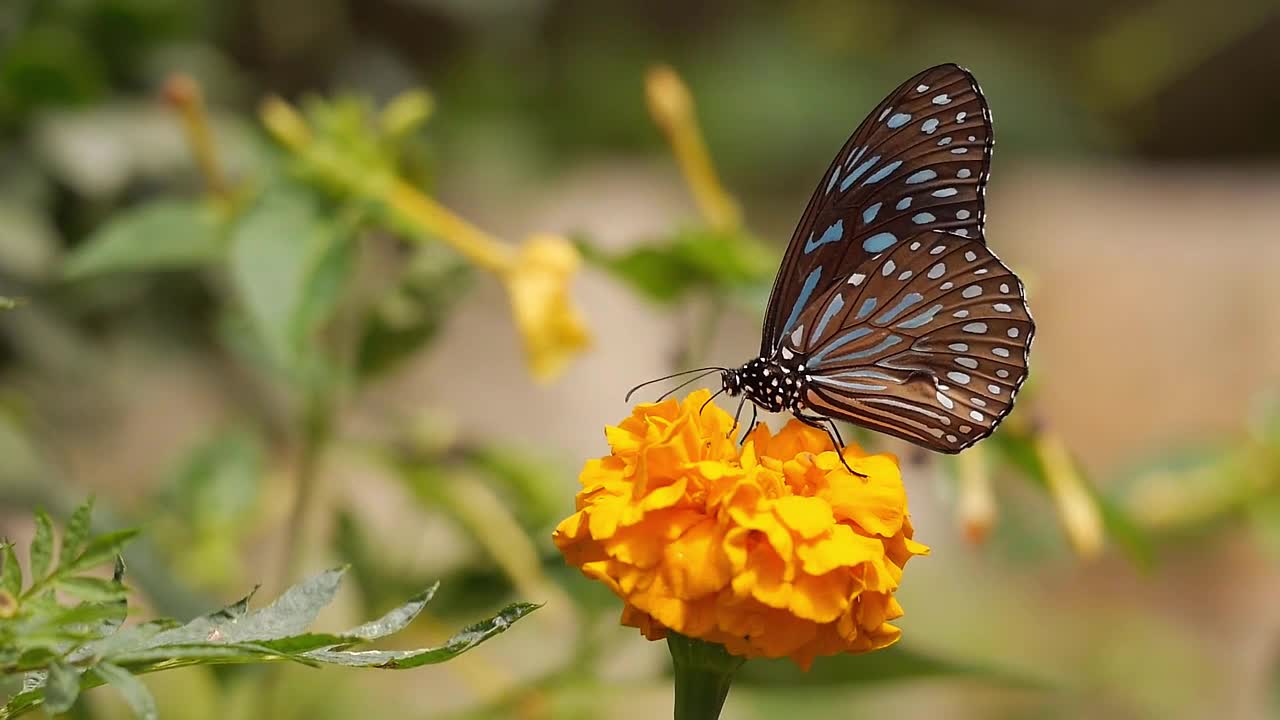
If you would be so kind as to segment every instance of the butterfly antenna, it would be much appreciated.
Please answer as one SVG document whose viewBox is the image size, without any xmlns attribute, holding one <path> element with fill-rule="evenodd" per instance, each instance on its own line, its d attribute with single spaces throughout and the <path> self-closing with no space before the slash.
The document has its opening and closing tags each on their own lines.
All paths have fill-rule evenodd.
<svg viewBox="0 0 1280 720">
<path fill-rule="evenodd" d="M 722 388 L 713 394 L 700 406 L 699 411 L 699 416 L 707 405 L 708 405 L 719 395 L 725 392 L 726 388 Z"/>
<path fill-rule="evenodd" d="M 672 394 L 684 387 L 700 380 L 707 376 L 719 371 L 719 368 L 704 373 L 682 383 L 662 394 L 657 401 L 660 402 Z"/>
<path fill-rule="evenodd" d="M 649 385 L 665 381 L 693 373 L 712 371 L 727 371 L 727 368 L 717 367 L 703 367 L 679 372 L 644 382 L 630 389 L 624 397 L 624 402 L 629 402 L 633 394 L 638 390 Z"/>
</svg>

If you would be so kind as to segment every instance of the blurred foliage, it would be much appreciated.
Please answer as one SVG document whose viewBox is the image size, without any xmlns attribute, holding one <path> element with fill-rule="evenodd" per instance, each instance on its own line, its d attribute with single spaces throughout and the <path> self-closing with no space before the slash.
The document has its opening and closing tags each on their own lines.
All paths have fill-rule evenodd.
<svg viewBox="0 0 1280 720">
<path fill-rule="evenodd" d="M 190 362 L 192 392 L 208 384 L 228 415 L 165 450 L 164 472 L 100 494 L 107 527 L 148 526 L 127 550 L 131 581 L 160 613 L 189 616 L 273 571 L 257 548 L 274 540 L 285 546 L 285 576 L 321 557 L 348 561 L 366 615 L 391 611 L 435 578 L 445 580 L 432 609 L 452 621 L 469 622 L 521 597 L 548 601 L 543 633 L 572 648 L 509 679 L 474 654 L 477 700 L 467 717 L 596 717 L 620 680 L 610 660 L 637 641 L 614 633 L 616 600 L 566 567 L 545 537 L 563 510 L 563 481 L 576 461 L 495 437 L 465 437 L 403 418 L 365 438 L 366 391 L 439 343 L 440 333 L 473 287 L 493 274 L 507 289 L 528 245 L 502 245 L 442 207 L 432 193 L 447 177 L 501 217 L 545 177 L 603 153 L 658 154 L 665 140 L 699 213 L 619 250 L 587 238 L 575 245 L 591 266 L 669 314 L 705 310 L 685 337 L 680 369 L 706 357 L 726 306 L 763 307 L 779 255 L 757 223 L 775 207 L 797 208 L 852 122 L 904 75 L 934 61 L 957 60 L 974 68 L 998 113 L 1001 157 L 1268 159 L 1280 154 L 1271 121 L 1280 100 L 1275 84 L 1239 80 L 1274 62 L 1275 3 L 1251 0 L 1206 13 L 1190 0 L 1159 0 L 1128 8 L 1087 0 L 1064 11 L 1058 4 L 888 2 L 608 4 L 418 0 L 346 1 L 12 0 L 0 3 L 0 296 L 0 334 L 0 487 L 4 509 L 48 506 L 69 523 L 61 557 L 84 541 L 75 499 L 102 449 L 62 447 L 75 430 L 111 425 L 125 402 L 160 402 L 173 389 L 124 386 L 110 368 L 147 358 L 143 371 Z M 1036 387 L 1027 387 L 1015 412 L 991 441 L 951 462 L 938 489 L 971 539 L 988 539 L 987 557 L 1031 567 L 1071 555 L 1096 556 L 1110 540 L 1141 568 L 1158 569 L 1166 547 L 1245 528 L 1261 547 L 1280 551 L 1280 412 L 1266 411 L 1234 437 L 1197 438 L 1095 484 L 1062 437 L 1040 417 Z M 900 648 L 876 655 L 820 661 L 808 676 L 772 663 L 749 663 L 740 683 L 757 697 L 829 707 L 842 688 L 951 681 L 1043 691 L 1052 683 L 997 664 Z M 146 704 L 132 673 L 150 667 L 113 654 L 92 673 L 60 651 L 95 644 L 123 614 L 122 578 L 59 570 L 52 555 L 52 519 L 38 515 L 28 573 L 97 609 L 40 600 L 15 606 L 53 618 L 99 613 L 98 625 L 45 640 L 46 698 L 55 710 L 69 706 L 83 685 L 113 683 Z M 257 718 L 266 692 L 253 677 L 200 669 L 176 677 L 166 715 L 181 717 L 202 682 L 213 714 Z M 331 676 L 300 681 L 288 712 L 297 717 L 419 714 Z M 370 465 L 377 496 L 399 498 L 393 513 L 342 497 L 319 479 L 353 449 Z M 3 591 L 20 600 L 18 562 L 4 562 Z M 673 60 L 690 82 L 668 67 L 645 72 L 657 58 Z M 584 340 L 567 321 L 562 347 Z M 337 586 L 332 572 L 299 587 Z M 76 705 L 78 717 L 99 717 L 98 706 Z M 738 203 L 727 184 L 759 202 Z M 1203 107 L 1233 108 L 1209 118 Z M 1056 511 L 1061 531 L 1043 521 Z"/>
<path fill-rule="evenodd" d="M 433 597 L 435 585 L 380 618 L 339 634 L 310 633 L 307 629 L 336 594 L 344 569 L 330 570 L 286 590 L 275 602 L 259 610 L 248 610 L 253 593 L 234 604 L 186 623 L 161 619 L 121 628 L 128 611 L 121 546 L 135 534 L 133 530 L 90 536 L 91 502 L 74 511 L 63 533 L 58 560 L 54 565 L 55 532 L 49 516 L 38 512 L 28 567 L 32 579 L 24 591 L 22 573 L 12 544 L 4 544 L 0 577 L 0 673 L 6 683 L 19 678 L 21 682 L 0 712 L 0 718 L 16 717 L 42 705 L 52 714 L 70 711 L 81 690 L 108 684 L 118 689 L 138 717 L 150 720 L 160 716 L 154 698 L 136 675 L 181 667 L 276 662 L 406 670 L 449 660 L 502 632 L 538 606 L 525 603 L 512 604 L 491 618 L 466 628 L 440 647 L 414 650 L 351 650 L 351 646 L 372 642 L 404 629 Z M 110 579 L 83 574 L 115 557 L 115 566 Z M 58 602 L 57 591 L 81 601 L 71 607 Z"/>
</svg>

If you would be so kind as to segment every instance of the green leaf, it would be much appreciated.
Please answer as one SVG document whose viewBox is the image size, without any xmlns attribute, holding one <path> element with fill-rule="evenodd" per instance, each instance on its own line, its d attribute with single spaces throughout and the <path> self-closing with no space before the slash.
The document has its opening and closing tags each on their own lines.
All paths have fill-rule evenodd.
<svg viewBox="0 0 1280 720">
<path fill-rule="evenodd" d="M 73 512 L 67 523 L 62 540 L 62 547 L 60 555 L 60 566 L 64 567 L 82 552 L 87 541 L 91 524 L 91 516 L 94 502 L 91 496 Z"/>
<path fill-rule="evenodd" d="M 118 213 L 94 233 L 68 257 L 63 271 L 71 279 L 122 272 L 185 269 L 205 266 L 219 259 L 222 255 L 224 243 L 220 223 L 215 210 L 197 202 L 162 200 Z"/>
<path fill-rule="evenodd" d="M 150 639 L 146 647 L 166 645 L 210 642 L 212 637 L 222 643 L 249 642 L 273 640 L 305 633 L 320 611 L 333 599 L 345 570 L 333 569 L 308 579 L 288 589 L 275 601 L 265 608 L 236 617 L 225 610 L 198 618 L 181 627 L 163 632 Z"/>
<path fill-rule="evenodd" d="M 35 515 L 35 533 L 29 549 L 29 569 L 34 582 L 47 576 L 52 563 L 54 548 L 54 530 L 52 521 L 46 512 L 42 510 L 38 510 Z"/>
<path fill-rule="evenodd" d="M 580 239 L 577 246 L 588 261 L 600 267 L 654 302 L 667 303 L 679 300 L 695 289 L 720 291 L 750 288 L 767 284 L 776 266 L 774 255 L 753 238 L 740 232 L 727 232 L 699 228 L 680 231 L 666 239 L 644 245 L 616 255 L 605 252 Z"/>
<path fill-rule="evenodd" d="M 75 702 L 79 694 L 80 686 L 80 675 L 76 670 L 56 659 L 48 665 L 48 672 L 45 688 L 45 709 L 51 714 L 67 712 Z"/>
<path fill-rule="evenodd" d="M 465 628 L 438 648 L 390 651 L 379 650 L 357 651 L 333 650 L 319 650 L 303 653 L 304 657 L 328 664 L 358 667 L 375 667 L 385 669 L 407 669 L 448 661 L 509 628 L 513 623 L 541 606 L 528 603 L 516 603 L 506 607 L 493 617 Z"/>
<path fill-rule="evenodd" d="M 119 554 L 123 545 L 138 534 L 138 529 L 126 529 L 108 533 L 91 538 L 80 555 L 63 567 L 62 572 L 69 574 L 80 572 L 93 568 L 111 561 Z"/>
<path fill-rule="evenodd" d="M 408 626 L 431 600 L 439 588 L 439 581 L 401 605 L 379 618 L 342 633 L 347 638 L 369 641 L 393 634 Z"/>
<path fill-rule="evenodd" d="M 12 543 L 6 542 L 3 545 L 3 564 L 0 570 L 0 588 L 10 594 L 14 598 L 21 596 L 23 578 L 21 568 Z"/>
<path fill-rule="evenodd" d="M 158 713 L 155 701 L 149 691 L 143 683 L 125 669 L 113 664 L 103 662 L 93 667 L 92 671 L 104 682 L 110 685 L 120 692 L 125 700 L 137 717 L 143 720 L 158 720 Z"/>
<path fill-rule="evenodd" d="M 102 602 L 122 599 L 126 594 L 126 588 L 116 580 L 87 576 L 59 577 L 54 583 L 55 588 L 82 600 L 93 602 Z"/>
<path fill-rule="evenodd" d="M 346 229 L 324 216 L 317 202 L 302 191 L 281 189 L 268 193 L 238 221 L 232 233 L 231 272 L 235 286 L 249 317 L 273 360 L 282 369 L 296 369 L 309 336 L 333 308 L 336 292 L 349 269 L 351 252 L 339 246 L 352 242 Z"/>
<path fill-rule="evenodd" d="M 874 685 L 895 682 L 953 677 L 978 680 L 994 685 L 1023 688 L 1046 688 L 1049 682 L 1018 670 L 997 668 L 925 654 L 899 645 L 886 649 L 859 655 L 848 654 L 817 658 L 809 672 L 802 671 L 788 659 L 757 659 L 745 664 L 738 672 L 734 685 L 768 688 Z"/>
<path fill-rule="evenodd" d="M 432 341 L 444 325 L 450 312 L 472 283 L 474 275 L 471 266 L 437 244 L 431 244 L 416 252 L 398 286 L 380 298 L 363 323 L 364 331 L 357 353 L 357 368 L 361 377 L 374 377 L 393 368 Z"/>
</svg>

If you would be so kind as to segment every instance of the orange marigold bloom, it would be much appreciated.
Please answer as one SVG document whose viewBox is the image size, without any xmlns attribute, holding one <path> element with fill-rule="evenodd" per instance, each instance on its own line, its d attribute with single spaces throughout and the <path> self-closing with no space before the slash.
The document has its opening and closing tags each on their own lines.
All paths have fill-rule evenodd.
<svg viewBox="0 0 1280 720">
<path fill-rule="evenodd" d="M 732 417 L 713 404 L 698 412 L 710 393 L 700 389 L 682 400 L 640 405 L 618 426 L 605 429 L 613 454 L 585 463 L 575 513 L 557 527 L 553 539 L 569 562 L 610 587 L 626 603 L 621 622 L 639 628 L 649 640 L 665 638 L 668 628 L 689 637 L 724 645 L 730 653 L 747 657 L 789 657 L 806 670 L 817 656 L 882 649 L 899 639 L 901 630 L 888 622 L 903 614 L 894 596 L 908 558 L 929 552 L 914 540 L 896 457 L 887 454 L 867 455 L 854 445 L 845 448 L 845 460 L 865 479 L 847 472 L 826 434 L 793 420 L 774 436 L 763 423 L 751 432 L 741 451 L 731 437 Z"/>
</svg>

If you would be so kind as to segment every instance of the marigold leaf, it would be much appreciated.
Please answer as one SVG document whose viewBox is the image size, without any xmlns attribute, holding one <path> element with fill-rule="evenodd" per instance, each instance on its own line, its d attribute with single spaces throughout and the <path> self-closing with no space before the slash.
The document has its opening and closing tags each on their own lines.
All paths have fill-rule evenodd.
<svg viewBox="0 0 1280 720">
<path fill-rule="evenodd" d="M 48 672 L 45 685 L 45 708 L 51 714 L 67 712 L 72 706 L 79 695 L 80 687 L 80 673 L 56 658 L 48 664 Z"/>
<path fill-rule="evenodd" d="M 54 551 L 54 529 L 52 521 L 46 511 L 40 510 L 35 513 L 35 533 L 29 549 L 29 569 L 34 582 L 47 576 L 52 562 Z"/>
<path fill-rule="evenodd" d="M 83 551 L 74 559 L 63 566 L 61 571 L 65 574 L 71 574 L 81 572 L 101 565 L 111 560 L 119 554 L 123 545 L 138 534 L 138 529 L 126 529 L 108 533 L 91 538 L 86 545 Z"/>
<path fill-rule="evenodd" d="M 113 664 L 103 662 L 91 669 L 99 678 L 119 691 L 136 716 L 144 720 L 158 720 L 158 710 L 154 699 L 148 689 L 140 680 L 123 668 Z"/>
<path fill-rule="evenodd" d="M 10 594 L 13 598 L 17 598 L 21 593 L 23 579 L 21 568 L 12 543 L 6 542 L 3 545 L 3 564 L 0 568 L 0 588 Z"/>
<path fill-rule="evenodd" d="M 126 596 L 126 588 L 116 580 L 87 576 L 59 577 L 54 583 L 55 588 L 79 599 L 92 602 L 100 602 L 118 600 Z"/>
<path fill-rule="evenodd" d="M 91 515 L 94 503 L 91 496 L 73 512 L 67 523 L 63 534 L 60 558 L 60 565 L 64 567 L 81 553 L 88 538 L 91 524 Z"/>
<path fill-rule="evenodd" d="M 516 603 L 506 607 L 496 615 L 484 621 L 469 626 L 451 638 L 441 647 L 415 650 L 380 650 L 352 651 L 328 649 L 303 653 L 304 657 L 328 664 L 358 667 L 375 667 L 385 669 L 407 669 L 447 661 L 469 650 L 492 637 L 503 632 L 518 620 L 537 609 L 540 605 L 525 603 Z"/>
</svg>

